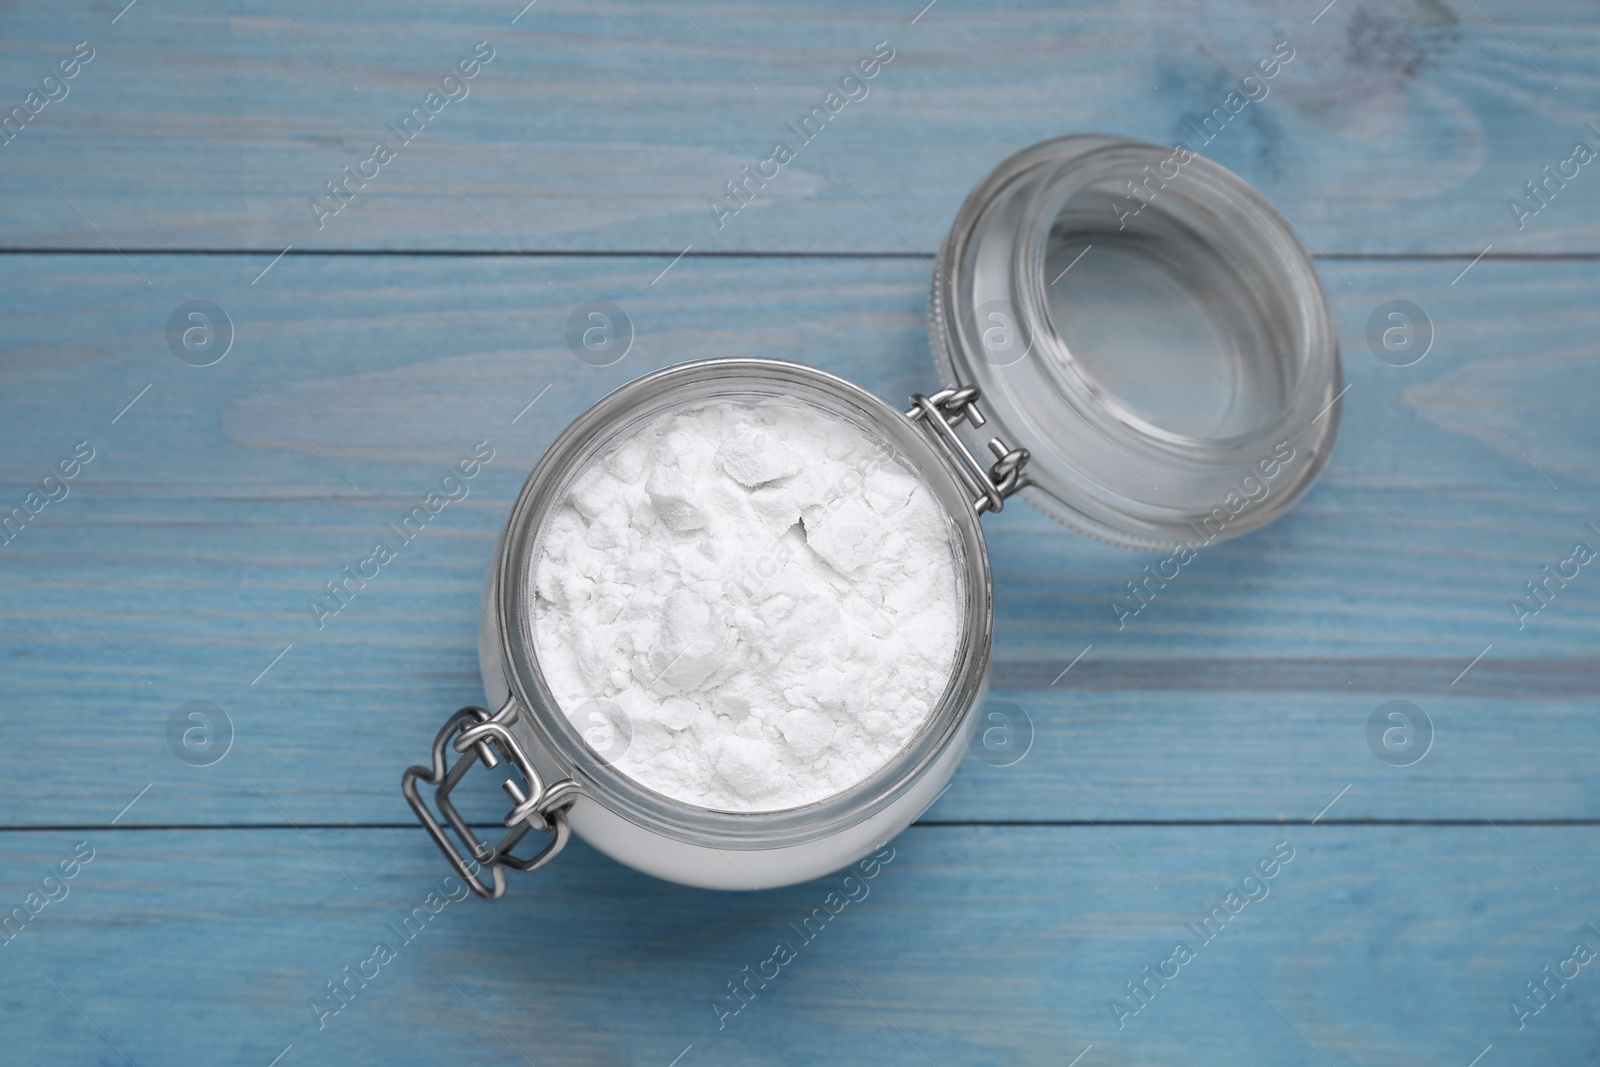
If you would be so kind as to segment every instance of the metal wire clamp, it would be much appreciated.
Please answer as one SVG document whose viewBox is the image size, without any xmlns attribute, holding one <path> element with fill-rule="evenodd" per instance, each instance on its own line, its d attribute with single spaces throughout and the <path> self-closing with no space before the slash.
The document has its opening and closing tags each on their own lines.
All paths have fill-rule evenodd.
<svg viewBox="0 0 1600 1067">
<path fill-rule="evenodd" d="M 497 900 L 505 891 L 504 867 L 531 872 L 555 857 L 566 845 L 570 835 L 566 811 L 577 797 L 578 785 L 566 778 L 547 787 L 509 728 L 519 715 L 515 700 L 510 700 L 493 716 L 482 707 L 466 706 L 452 715 L 437 734 L 432 749 L 432 767 L 413 765 L 402 774 L 402 791 L 418 819 L 459 876 L 481 897 Z M 526 783 L 526 790 L 511 778 L 501 783 L 514 805 L 503 821 L 509 832 L 492 848 L 479 843 L 448 797 L 470 768 L 480 761 L 491 770 L 500 764 L 502 757 L 510 761 Z M 418 791 L 419 779 L 434 787 L 435 803 L 471 855 L 468 860 L 453 842 Z M 530 830 L 552 835 L 538 854 L 526 859 L 513 855 L 511 851 Z M 464 754 L 446 771 L 446 744 Z M 478 878 L 478 871 L 489 871 L 489 885 Z"/>
<path fill-rule="evenodd" d="M 915 393 L 911 398 L 913 406 L 906 414 L 913 422 L 920 421 L 929 428 L 930 434 L 956 460 L 958 468 L 977 494 L 972 503 L 978 514 L 1001 512 L 1006 498 L 1028 483 L 1023 471 L 1029 459 L 1027 448 L 1010 448 L 998 436 L 988 440 L 988 447 L 997 460 L 986 470 L 955 432 L 954 427 L 964 420 L 975 428 L 981 428 L 986 421 L 976 405 L 981 393 L 977 386 L 948 386 L 930 397 Z"/>
</svg>

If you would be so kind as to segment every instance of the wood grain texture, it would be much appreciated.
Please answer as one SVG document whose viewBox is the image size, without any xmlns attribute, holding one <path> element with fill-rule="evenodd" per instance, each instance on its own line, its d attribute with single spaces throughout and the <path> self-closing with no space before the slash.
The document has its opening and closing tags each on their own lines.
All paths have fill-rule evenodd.
<svg viewBox="0 0 1600 1067">
<path fill-rule="evenodd" d="M 140 788 L 156 783 L 126 821 L 153 824 L 404 823 L 409 817 L 395 784 L 450 709 L 481 699 L 475 650 L 478 591 L 491 543 L 524 477 L 554 434 L 605 391 L 648 369 L 700 356 L 751 354 L 796 360 L 845 374 L 893 401 L 935 384 L 922 324 L 927 268 L 908 260 L 683 261 L 653 284 L 665 262 L 656 258 L 288 257 L 251 287 L 270 256 L 133 256 L 150 285 L 117 256 L 14 256 L 0 259 L 10 297 L 0 405 L 0 479 L 10 505 L 80 439 L 98 449 L 70 490 L 0 551 L 0 624 L 8 698 L 30 714 L 0 726 L 31 754 L 0 791 L 4 825 L 104 825 Z M 1588 353 L 1595 327 L 1595 262 L 1481 263 L 1453 286 L 1451 263 L 1345 263 L 1327 277 L 1345 344 L 1344 428 L 1332 462 L 1309 497 L 1265 531 L 1208 549 L 1121 631 L 1111 605 L 1156 557 L 1111 549 L 1068 533 L 1022 504 L 986 521 L 996 578 L 995 694 L 1032 720 L 1033 749 L 1007 769 L 968 760 L 931 820 L 1309 820 L 1349 785 L 1328 819 L 1593 819 L 1600 815 L 1600 728 L 1593 715 L 1600 602 L 1587 570 L 1520 632 L 1506 603 L 1600 521 Z M 481 439 L 497 454 L 472 487 L 320 631 L 309 603 Z M 1379 363 L 1362 339 L 1373 308 L 1400 293 L 1428 308 L 1438 333 L 1432 353 L 1409 369 Z M 168 352 L 164 326 L 172 307 L 201 296 L 228 308 L 238 339 L 222 363 L 195 369 Z M 633 352 L 613 368 L 582 364 L 564 344 L 568 313 L 591 298 L 615 299 L 635 322 Z M 1414 700 L 1434 719 L 1436 744 L 1423 763 L 1401 770 L 1375 760 L 1364 733 L 1373 710 L 1394 697 Z M 170 754 L 165 723 L 180 703 L 201 698 L 223 706 L 236 728 L 235 748 L 216 767 L 188 768 Z"/>
<path fill-rule="evenodd" d="M 1080 1065 L 1465 1065 L 1492 1043 L 1495 1064 L 1588 1063 L 1600 1001 L 1600 978 L 1587 967 L 1519 1032 L 1509 1003 L 1581 941 L 1600 945 L 1594 829 L 1512 829 L 1514 846 L 1489 827 L 1114 828 L 1107 839 L 1083 827 L 913 827 L 871 879 L 835 877 L 767 893 L 727 894 L 676 887 L 622 868 L 580 844 L 504 901 L 447 903 L 406 941 L 393 929 L 444 886 L 432 846 L 414 830 L 0 833 L 7 864 L 0 904 L 20 903 L 46 869 L 86 839 L 96 858 L 0 952 L 0 1004 L 11 1049 L 51 1049 L 53 1062 L 122 1063 L 111 1044 L 134 1063 L 267 1063 L 290 1046 L 279 1067 L 357 1062 L 617 1065 L 788 1064 L 1065 1064 L 1092 1045 Z M 1188 929 L 1282 841 L 1294 855 L 1207 944 Z M 1196 955 L 1121 1030 L 1108 1004 L 1182 940 Z M 797 956 L 719 1029 L 714 1001 L 731 1010 L 727 983 L 757 972 L 783 940 Z M 324 1017 L 310 1005 L 373 956 L 380 940 L 395 951 L 335 1015 Z M 849 892 L 858 899 L 821 924 L 812 912 Z"/>
<path fill-rule="evenodd" d="M 1257 185 L 1321 251 L 1332 253 L 1600 252 L 1600 176 L 1588 165 L 1546 187 L 1549 205 L 1519 225 L 1507 202 L 1533 182 L 1599 136 L 1584 123 L 1600 120 L 1600 29 L 1583 0 L 1529 6 L 1509 0 L 1331 4 L 1174 0 L 1151 3 L 938 3 L 913 21 L 921 2 L 582 4 L 543 0 L 512 23 L 521 3 L 422 4 L 267 2 L 139 4 L 113 22 L 121 3 L 83 0 L 0 11 L 0 110 L 20 105 L 39 80 L 80 39 L 97 49 L 62 101 L 47 105 L 0 154 L 0 231 L 8 248 L 378 249 L 731 251 L 933 251 L 966 193 L 998 160 L 1036 141 L 1073 132 L 1116 132 L 1163 144 L 1197 140 L 1192 131 L 1281 40 L 1295 57 L 1204 149 Z M 480 39 L 493 41 L 495 59 L 407 145 L 389 132 Z M 788 131 L 882 40 L 895 57 L 808 145 Z M 307 203 L 383 139 L 398 152 L 340 213 L 319 223 Z M 781 140 L 798 154 L 735 218 L 719 220 L 707 204 Z"/>
<path fill-rule="evenodd" d="M 13 758 L 0 786 L 0 1063 L 56 1063 L 717 1064 L 1532 1065 L 1600 1063 L 1600 976 L 1588 965 L 1520 1028 L 1512 1003 L 1585 943 L 1600 949 L 1600 592 L 1588 566 L 1521 629 L 1507 603 L 1584 540 L 1600 548 L 1594 337 L 1600 324 L 1600 163 L 1526 191 L 1600 133 L 1600 18 L 1591 3 L 1434 0 L 840 3 L 306 3 L 301 0 L 71 0 L 0 7 L 0 119 L 82 40 L 96 55 L 0 152 L 0 519 L 83 441 L 95 455 L 23 529 L 0 534 L 0 738 Z M 1315 490 L 1258 534 L 1208 548 L 1121 629 L 1111 605 L 1155 558 L 1077 538 L 1020 503 L 985 521 L 997 592 L 991 719 L 1030 740 L 1020 761 L 978 750 L 870 882 L 831 877 L 770 893 L 710 893 L 650 880 L 579 842 L 496 904 L 451 902 L 410 939 L 393 927 L 450 886 L 397 789 L 447 711 L 477 698 L 478 593 L 490 545 L 523 479 L 554 435 L 596 398 L 639 373 L 690 358 L 747 354 L 795 360 L 846 375 L 895 403 L 935 384 L 923 324 L 931 253 L 970 187 L 1008 153 L 1060 133 L 1106 131 L 1172 144 L 1283 40 L 1295 58 L 1203 151 L 1260 188 L 1313 246 L 1339 321 L 1347 385 L 1340 442 Z M 308 603 L 481 440 L 496 458 L 351 604 L 319 628 Z M 882 40 L 895 59 L 723 227 L 708 204 Z M 320 228 L 309 205 L 483 39 L 496 57 Z M 597 298 L 624 306 L 636 333 L 627 359 L 595 369 L 567 350 L 568 316 Z M 1435 336 L 1421 363 L 1391 368 L 1367 350 L 1368 319 L 1392 298 L 1421 304 Z M 1436 736 L 1421 763 L 1393 768 L 1368 749 L 1368 717 L 1397 697 L 1425 709 Z M 236 336 L 215 366 L 189 367 L 169 350 L 169 315 L 197 298 L 225 307 Z M 210 767 L 181 762 L 168 736 L 175 711 L 194 699 L 215 702 L 231 722 L 232 747 Z M 1281 841 L 1295 857 L 1209 944 L 1189 929 Z M 1110 1001 L 1191 938 L 1198 954 L 1121 1028 Z M 397 954 L 321 1027 L 313 1003 L 384 940 Z M 760 970 L 783 939 L 798 955 L 726 1024 L 728 983 Z M 487 775 L 457 794 L 485 826 L 505 810 Z M 799 927 L 835 894 L 863 893 L 809 941 Z M 81 842 L 95 854 L 65 886 L 42 879 Z"/>
</svg>

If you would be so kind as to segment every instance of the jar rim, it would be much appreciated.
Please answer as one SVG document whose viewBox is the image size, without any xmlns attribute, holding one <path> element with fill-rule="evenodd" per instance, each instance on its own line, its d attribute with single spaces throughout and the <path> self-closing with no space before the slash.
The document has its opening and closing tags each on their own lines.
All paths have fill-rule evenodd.
<svg viewBox="0 0 1600 1067">
<path fill-rule="evenodd" d="M 1103 134 L 1065 136 L 1028 147 L 1008 158 L 977 184 L 964 201 L 936 260 L 929 309 L 930 349 L 944 376 L 980 387 L 988 413 L 1008 439 L 1031 450 L 1030 483 L 1022 492 L 1036 508 L 1077 532 L 1129 548 L 1171 548 L 1194 541 L 1193 523 L 1220 502 L 1226 486 L 1277 441 L 1309 454 L 1269 501 L 1229 523 L 1222 537 L 1237 536 L 1273 520 L 1309 488 L 1330 454 L 1338 430 L 1341 371 L 1333 316 L 1312 261 L 1290 225 L 1252 185 L 1225 168 L 1189 151 Z M 1059 217 L 1073 198 L 1118 172 L 1165 156 L 1176 160 L 1182 151 L 1182 196 L 1227 220 L 1215 250 L 1251 260 L 1279 313 L 1249 309 L 1288 343 L 1268 346 L 1267 357 L 1293 373 L 1286 396 L 1272 416 L 1234 434 L 1202 436 L 1162 427 L 1131 410 L 1088 374 L 1068 349 L 1047 297 L 1046 254 Z M 976 335 L 979 311 L 997 303 L 1009 305 L 1029 346 L 1018 372 L 988 357 Z M 1065 447 L 1074 434 L 1090 441 L 1105 440 L 1115 453 L 1101 462 L 1093 449 Z M 1007 373 L 1047 379 L 1053 388 L 1007 386 Z"/>
<path fill-rule="evenodd" d="M 531 747 L 579 783 L 583 795 L 649 831 L 688 843 L 737 850 L 778 848 L 828 836 L 871 817 L 905 794 L 951 745 L 963 736 L 989 676 L 992 630 L 992 594 L 988 556 L 981 526 L 953 464 L 904 414 L 855 384 L 824 371 L 776 360 L 736 357 L 676 364 L 634 379 L 594 403 L 556 438 L 528 478 L 514 504 L 499 547 L 494 615 L 500 653 L 511 692 L 522 712 L 513 727 Z M 655 792 L 603 760 L 586 744 L 553 695 L 540 668 L 533 642 L 530 578 L 539 539 L 574 478 L 625 433 L 661 415 L 719 397 L 785 396 L 858 421 L 869 420 L 935 495 L 952 526 L 962 589 L 962 638 L 942 697 L 914 735 L 882 768 L 847 789 L 807 805 L 770 811 L 730 812 L 695 806 Z"/>
<path fill-rule="evenodd" d="M 1039 318 L 1053 322 L 1055 316 L 1045 296 L 1047 245 L 1057 217 L 1070 200 L 1120 166 L 1146 158 L 1171 155 L 1173 151 L 1152 144 L 1119 140 L 1089 149 L 1076 158 L 1071 167 L 1062 167 L 1031 205 L 1027 239 L 1017 245 L 1016 269 L 1020 279 L 1019 294 Z M 1087 414 L 1114 418 L 1113 424 L 1167 447 L 1223 455 L 1270 437 L 1292 418 L 1302 402 L 1315 401 L 1314 382 L 1308 375 L 1299 376 L 1295 399 L 1281 408 L 1272 421 L 1226 437 L 1198 436 L 1164 428 L 1131 411 L 1088 379 L 1069 353 L 1064 361 L 1079 389 L 1079 400 Z M 1186 166 L 1194 169 L 1189 174 L 1206 180 L 1252 202 L 1259 222 L 1284 221 L 1258 191 L 1232 172 L 1195 154 Z M 1251 236 L 1282 240 L 1288 227 L 1264 226 Z M 1061 335 L 1059 328 L 1042 332 L 1035 343 L 1059 343 Z M 1291 236 L 1289 248 L 1299 251 Z M 1298 278 L 1284 279 L 1293 284 Z"/>
</svg>

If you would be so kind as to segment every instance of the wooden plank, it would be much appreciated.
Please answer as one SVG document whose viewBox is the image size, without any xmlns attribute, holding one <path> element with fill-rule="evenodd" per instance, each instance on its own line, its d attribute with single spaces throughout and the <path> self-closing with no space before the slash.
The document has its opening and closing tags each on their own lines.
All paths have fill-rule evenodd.
<svg viewBox="0 0 1600 1067">
<path fill-rule="evenodd" d="M 491 543 L 523 479 L 558 430 L 611 387 L 651 368 L 702 356 L 753 354 L 808 362 L 851 377 L 893 401 L 935 384 L 922 325 L 926 268 L 904 260 L 687 261 L 618 258 L 286 257 L 252 286 L 271 256 L 132 256 L 142 278 L 117 256 L 0 257 L 9 304 L 0 365 L 0 482 L 9 508 L 80 440 L 97 449 L 69 490 L 0 551 L 0 647 L 11 715 L 0 728 L 21 754 L 0 790 L 0 825 L 103 825 L 143 788 L 153 786 L 124 822 L 155 824 L 403 823 L 410 818 L 395 786 L 450 709 L 481 699 L 475 650 L 478 590 Z M 1023 505 L 985 521 L 997 578 L 995 695 L 1030 716 L 1036 737 L 1026 759 L 1003 769 L 971 758 L 929 818 L 940 820 L 1310 819 L 1346 788 L 1327 819 L 1594 819 L 1600 734 L 1593 714 L 1600 605 L 1587 570 L 1521 631 L 1506 604 L 1599 520 L 1593 376 L 1584 372 L 1596 324 L 1594 262 L 1481 263 L 1452 286 L 1453 263 L 1345 263 L 1327 277 L 1345 342 L 1344 428 L 1333 460 L 1311 495 L 1271 528 L 1207 550 L 1121 631 L 1111 604 L 1155 557 L 1115 550 L 1067 533 Z M 308 604 L 481 439 L 497 453 L 470 488 L 322 630 Z M 1438 329 L 1432 353 L 1409 369 L 1379 363 L 1362 339 L 1372 309 L 1399 293 L 1427 307 Z M 189 367 L 167 350 L 166 320 L 180 302 L 204 297 L 227 308 L 237 334 L 231 353 L 214 367 Z M 582 301 L 604 297 L 628 309 L 637 337 L 621 364 L 596 369 L 565 348 L 566 319 Z M 1402 770 L 1375 759 L 1365 730 L 1378 705 L 1403 697 L 1432 716 L 1436 744 L 1423 762 Z M 168 718 L 191 699 L 217 703 L 234 724 L 233 750 L 215 767 L 188 767 L 168 748 Z"/>
<path fill-rule="evenodd" d="M 1493 0 L 1454 9 L 1426 2 L 1383 7 L 1270 3 L 938 3 L 917 16 L 918 3 L 599 5 L 545 0 L 513 20 L 520 3 L 241 3 L 224 15 L 198 0 L 132 6 L 82 1 L 7 7 L 0 20 L 0 108 L 14 108 L 79 40 L 95 49 L 94 59 L 0 151 L 0 225 L 7 248 L 108 248 L 572 250 L 932 252 L 966 193 L 999 160 L 1030 143 L 1067 133 L 1108 131 L 1200 149 L 1194 128 L 1221 107 L 1204 152 L 1254 182 L 1325 253 L 1600 252 L 1600 178 L 1571 158 L 1575 141 L 1597 141 L 1599 17 L 1583 0 L 1538 5 Z M 390 131 L 479 40 L 491 41 L 495 58 L 407 144 Z M 790 132 L 881 41 L 895 56 L 808 144 Z M 707 206 L 781 140 L 797 153 L 733 218 Z M 310 201 L 369 157 L 382 138 L 397 157 L 358 174 L 350 204 L 330 219 L 311 211 Z M 1282 42 L 1294 53 L 1255 104 L 1226 96 Z M 1552 168 L 1543 204 L 1525 190 Z M 1507 203 L 1520 196 L 1532 215 L 1520 217 Z"/>
<path fill-rule="evenodd" d="M 20 905 L 54 865 L 85 840 L 95 858 L 0 951 L 0 980 L 8 1053 L 26 1062 L 243 1063 L 444 1063 L 677 1064 L 863 1062 L 905 1064 L 1141 1063 L 1228 1064 L 1467 1064 L 1492 1044 L 1495 1064 L 1586 1063 L 1600 994 L 1593 966 L 1583 967 L 1520 1032 L 1510 1002 L 1584 943 L 1600 948 L 1596 829 L 1512 829 L 1510 842 L 1490 827 L 1115 828 L 1107 840 L 1085 827 L 912 828 L 868 879 L 841 875 L 761 894 L 712 893 L 668 885 L 622 868 L 580 844 L 497 902 L 449 901 L 438 857 L 419 830 L 2 833 L 5 906 Z M 1119 1030 L 1110 1002 L 1168 957 L 1179 940 L 1195 954 Z M 1256 897 L 1203 940 L 1191 929 L 1281 843 L 1288 862 L 1244 888 Z M 727 984 L 764 970 L 736 1015 Z M 338 1012 L 311 1006 L 354 972 Z M 794 958 L 763 967 L 783 941 Z M 408 939 L 396 927 L 422 907 Z"/>
</svg>

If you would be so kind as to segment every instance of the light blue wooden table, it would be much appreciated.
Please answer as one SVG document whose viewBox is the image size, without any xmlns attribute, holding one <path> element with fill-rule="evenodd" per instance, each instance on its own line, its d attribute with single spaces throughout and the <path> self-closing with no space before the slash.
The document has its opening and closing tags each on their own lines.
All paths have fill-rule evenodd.
<svg viewBox="0 0 1600 1067">
<path fill-rule="evenodd" d="M 18 908 L 0 939 L 0 1062 L 20 1064 L 938 1064 L 1562 1065 L 1600 1062 L 1600 969 L 1574 947 L 1600 948 L 1600 574 L 1585 566 L 1520 623 L 1509 603 L 1599 535 L 1600 164 L 1565 163 L 1600 134 L 1600 10 L 1581 0 L 981 3 L 636 4 L 90 0 L 0 10 L 0 268 L 0 512 L 28 511 L 0 548 L 1 915 Z M 1347 389 L 1339 447 L 1315 490 L 1278 524 L 1208 551 L 1123 631 L 1109 605 L 1150 558 L 1098 546 L 1017 505 L 987 523 L 997 580 L 995 707 L 1032 726 L 1032 750 L 1011 767 L 972 758 L 853 903 L 733 1015 L 727 993 L 836 888 L 841 876 L 759 895 L 691 891 L 631 872 L 580 844 L 496 903 L 438 897 L 444 868 L 396 788 L 449 710 L 481 699 L 475 650 L 480 580 L 493 537 L 527 471 L 568 420 L 621 381 L 685 358 L 754 353 L 846 374 L 892 401 L 937 385 L 922 326 L 931 253 L 969 187 L 1009 152 L 1051 135 L 1104 130 L 1171 144 L 1281 41 L 1295 58 L 1205 151 L 1261 188 L 1315 249 L 1342 335 Z M 307 603 L 480 439 L 496 449 L 485 473 L 340 614 L 319 630 Z M 795 160 L 731 218 L 707 205 L 881 41 L 894 58 Z M 564 339 L 572 309 L 596 298 L 621 304 L 637 332 L 627 359 L 603 369 L 575 360 Z M 1427 357 L 1402 369 L 1373 356 L 1368 319 L 1393 298 L 1420 304 L 1433 325 Z M 194 299 L 224 308 L 234 335 L 224 359 L 200 368 L 173 356 L 168 317 Z M 1390 700 L 1412 701 L 1431 721 L 1431 749 L 1410 767 L 1378 759 L 1367 723 Z M 362 162 L 462 59 L 476 73 L 382 166 Z M 1190 929 L 1273 849 L 1293 859 L 1207 943 Z M 188 701 L 215 704 L 218 732 L 185 748 L 168 725 Z M 1181 940 L 1198 947 L 1176 976 L 1128 994 Z"/>
</svg>

